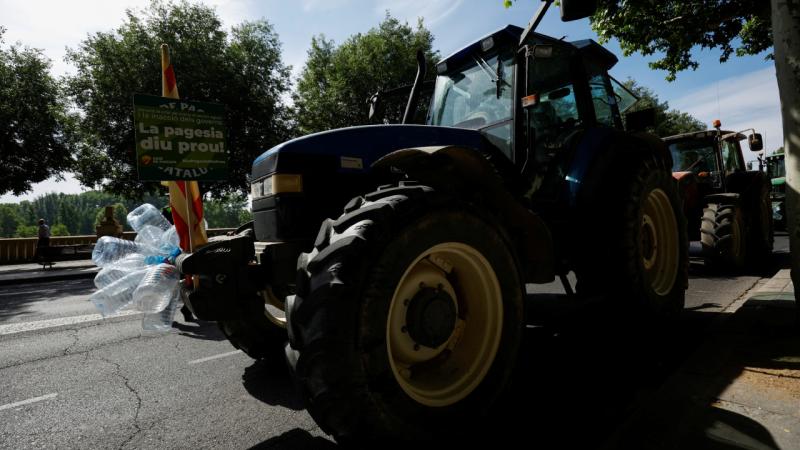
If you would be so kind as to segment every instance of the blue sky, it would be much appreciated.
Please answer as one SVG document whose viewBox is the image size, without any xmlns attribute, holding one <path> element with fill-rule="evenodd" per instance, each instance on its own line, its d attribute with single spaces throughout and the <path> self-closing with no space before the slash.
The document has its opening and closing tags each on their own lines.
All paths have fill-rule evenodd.
<svg viewBox="0 0 800 450">
<path fill-rule="evenodd" d="M 273 24 L 282 42 L 284 62 L 292 66 L 295 76 L 302 68 L 312 35 L 321 34 L 340 43 L 353 34 L 366 31 L 380 22 L 388 9 L 393 16 L 415 25 L 420 16 L 435 36 L 434 45 L 444 56 L 494 30 L 509 24 L 525 26 L 540 4 L 535 0 L 519 0 L 510 9 L 503 8 L 501 0 L 263 0 L 208 0 L 203 2 L 216 8 L 226 28 L 243 21 L 264 18 Z M 620 63 L 610 72 L 618 79 L 634 78 L 641 84 L 654 90 L 661 99 L 669 101 L 670 106 L 690 113 L 706 123 L 720 117 L 724 128 L 739 129 L 754 127 L 765 135 L 767 149 L 774 150 L 782 143 L 778 94 L 773 63 L 760 55 L 733 59 L 720 65 L 718 51 L 696 51 L 701 67 L 696 71 L 681 72 L 673 83 L 665 81 L 666 72 L 650 70 L 646 63 L 654 58 L 635 55 L 624 57 L 615 41 L 606 46 L 620 58 Z M 111 30 L 122 22 L 125 8 L 142 8 L 148 0 L 26 0 L 0 0 L 0 25 L 6 28 L 5 43 L 19 41 L 26 45 L 41 49 L 53 62 L 52 71 L 56 76 L 70 73 L 73 69 L 63 61 L 66 47 L 76 47 L 88 33 Z M 565 23 L 559 21 L 557 8 L 552 8 L 539 28 L 539 32 L 572 40 L 595 38 L 587 20 Z M 11 202 L 32 198 L 50 191 L 73 193 L 83 190 L 70 176 L 64 181 L 49 180 L 37 185 L 33 191 L 18 198 L 8 195 L 0 197 L 0 202 Z M 747 152 L 745 158 L 754 158 Z"/>
</svg>

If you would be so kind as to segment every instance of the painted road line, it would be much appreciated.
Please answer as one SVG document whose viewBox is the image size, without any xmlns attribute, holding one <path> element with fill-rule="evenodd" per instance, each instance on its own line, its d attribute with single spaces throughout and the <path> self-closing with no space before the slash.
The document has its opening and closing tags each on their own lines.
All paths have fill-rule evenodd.
<svg viewBox="0 0 800 450">
<path fill-rule="evenodd" d="M 53 393 L 45 395 L 38 397 L 32 398 L 25 400 L 0 406 L 0 411 L 8 409 L 12 409 L 21 406 L 29 404 L 47 400 L 57 397 L 58 393 Z"/>
<path fill-rule="evenodd" d="M 0 325 L 0 336 L 44 329 L 63 326 L 103 320 L 103 316 L 99 314 L 91 314 L 87 315 L 75 316 L 18 323 L 13 323 L 4 325 Z M 136 311 L 123 311 L 123 312 L 105 317 L 108 319 L 138 314 L 140 314 Z"/>
<path fill-rule="evenodd" d="M 241 349 L 240 350 L 233 351 L 204 358 L 193 360 L 187 363 L 191 365 L 200 363 L 213 360 L 222 358 L 242 353 Z"/>
</svg>

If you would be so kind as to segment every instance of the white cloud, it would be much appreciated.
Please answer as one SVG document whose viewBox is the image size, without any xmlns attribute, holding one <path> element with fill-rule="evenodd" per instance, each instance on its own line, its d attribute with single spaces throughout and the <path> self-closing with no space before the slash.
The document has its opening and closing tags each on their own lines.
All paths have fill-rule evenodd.
<svg viewBox="0 0 800 450">
<path fill-rule="evenodd" d="M 675 99 L 669 101 L 670 107 L 689 113 L 710 126 L 714 119 L 721 119 L 723 129 L 735 131 L 754 128 L 765 137 L 765 148 L 769 153 L 783 144 L 783 136 L 779 95 L 774 66 L 733 77 L 712 82 L 699 89 Z M 756 157 L 745 149 L 745 159 L 751 160 Z"/>
<path fill-rule="evenodd" d="M 423 17 L 428 28 L 445 19 L 452 13 L 457 10 L 464 0 L 379 0 L 374 8 L 376 13 L 383 15 L 386 10 L 389 10 L 393 16 L 412 24 L 416 23 L 417 18 Z"/>
<path fill-rule="evenodd" d="M 30 192 L 19 196 L 15 196 L 10 193 L 0 196 L 0 203 L 17 203 L 26 200 L 31 201 L 40 196 L 50 193 L 54 193 L 75 194 L 89 190 L 81 186 L 71 173 L 64 173 L 64 180 L 57 180 L 56 177 L 52 177 L 42 182 L 33 184 Z"/>
</svg>

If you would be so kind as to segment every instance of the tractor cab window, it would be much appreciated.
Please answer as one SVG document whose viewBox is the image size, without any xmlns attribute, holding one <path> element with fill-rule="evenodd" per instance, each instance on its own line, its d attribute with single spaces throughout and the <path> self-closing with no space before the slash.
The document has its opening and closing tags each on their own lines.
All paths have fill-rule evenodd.
<svg viewBox="0 0 800 450">
<path fill-rule="evenodd" d="M 692 172 L 698 175 L 701 182 L 709 182 L 715 186 L 720 185 L 720 172 L 717 165 L 716 152 L 716 144 L 713 139 L 688 139 L 688 140 L 673 142 L 668 145 L 671 152 L 673 161 L 672 172 Z"/>
<path fill-rule="evenodd" d="M 618 115 L 617 102 L 616 97 L 608 82 L 608 77 L 603 74 L 599 74 L 592 76 L 589 80 L 589 86 L 597 123 L 611 127 L 615 127 L 617 122 L 616 119 Z"/>
<path fill-rule="evenodd" d="M 722 158 L 726 173 L 732 173 L 730 172 L 740 171 L 744 169 L 739 157 L 740 152 L 738 140 L 732 139 L 727 139 L 722 142 Z"/>
<path fill-rule="evenodd" d="M 477 54 L 470 58 L 468 63 L 456 70 L 442 74 L 437 77 L 430 120 L 431 125 L 448 126 L 476 129 L 480 129 L 512 118 L 513 57 L 493 56 L 485 59 L 482 55 Z"/>
<path fill-rule="evenodd" d="M 767 160 L 767 170 L 769 178 L 776 178 L 785 177 L 785 161 L 783 157 L 772 157 Z"/>
<path fill-rule="evenodd" d="M 534 142 L 534 146 L 537 159 L 541 160 L 547 154 L 555 152 L 562 147 L 565 135 L 576 127 L 581 121 L 573 81 L 570 61 L 573 53 L 558 46 L 554 46 L 550 57 L 530 59 L 528 65 L 528 96 L 535 99 L 533 103 L 526 107 L 528 118 L 528 129 Z"/>
</svg>

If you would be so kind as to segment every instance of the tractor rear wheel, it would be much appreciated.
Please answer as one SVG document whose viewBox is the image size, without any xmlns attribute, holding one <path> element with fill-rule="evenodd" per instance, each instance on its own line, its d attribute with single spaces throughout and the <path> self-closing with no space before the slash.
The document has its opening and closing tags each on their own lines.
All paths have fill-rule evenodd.
<svg viewBox="0 0 800 450">
<path fill-rule="evenodd" d="M 218 321 L 220 329 L 232 345 L 254 359 L 266 359 L 271 360 L 283 357 L 285 344 L 287 340 L 286 321 L 284 311 L 284 302 L 280 300 L 269 289 L 249 298 L 241 300 L 237 306 L 235 319 Z"/>
<path fill-rule="evenodd" d="M 298 294 L 288 300 L 291 349 L 287 349 L 309 411 L 320 427 L 341 442 L 400 441 L 427 439 L 478 428 L 509 384 L 521 340 L 523 286 L 513 252 L 500 226 L 460 205 L 441 199 L 429 187 L 400 185 L 353 199 L 338 220 L 324 223 L 312 252 L 301 256 L 298 263 Z"/>
<path fill-rule="evenodd" d="M 587 209 L 587 232 L 582 243 L 584 247 L 578 268 L 578 289 L 580 293 L 622 299 L 639 310 L 657 316 L 671 316 L 681 311 L 684 306 L 688 275 L 688 247 L 686 223 L 676 185 L 666 164 L 655 155 L 626 156 L 620 165 L 627 170 L 613 177 L 600 178 L 596 193 Z"/>
<path fill-rule="evenodd" d="M 704 209 L 701 225 L 701 242 L 707 255 L 706 264 L 711 267 L 718 267 L 737 270 L 743 268 L 747 262 L 748 236 L 742 209 L 738 204 L 709 203 Z"/>
</svg>

